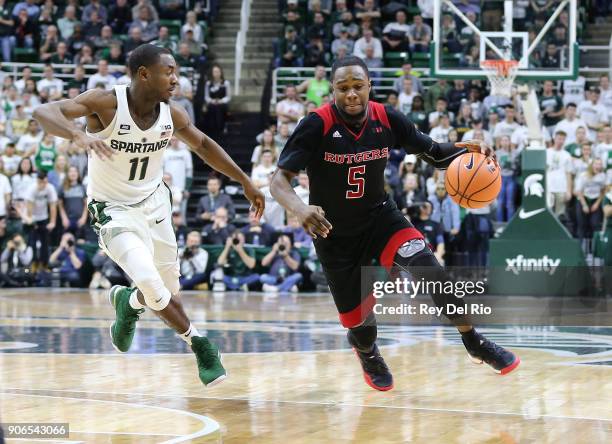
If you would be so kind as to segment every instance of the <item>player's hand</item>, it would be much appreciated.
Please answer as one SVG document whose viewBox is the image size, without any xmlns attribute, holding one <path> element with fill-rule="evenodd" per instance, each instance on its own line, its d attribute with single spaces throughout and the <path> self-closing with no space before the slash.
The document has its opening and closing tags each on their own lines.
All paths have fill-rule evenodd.
<svg viewBox="0 0 612 444">
<path fill-rule="evenodd" d="M 101 140 L 88 136 L 85 134 L 78 134 L 73 140 L 73 141 L 77 147 L 85 148 L 88 152 L 92 151 L 97 154 L 100 159 L 103 160 L 106 158 L 111 160 L 115 153 L 108 145 Z"/>
<path fill-rule="evenodd" d="M 259 220 L 262 216 L 265 208 L 265 198 L 263 194 L 259 189 L 255 187 L 253 183 L 250 180 L 243 185 L 244 189 L 244 193 L 247 198 L 251 204 L 251 208 L 255 210 L 256 214 L 256 218 Z"/>
<path fill-rule="evenodd" d="M 485 142 L 480 140 L 468 140 L 470 141 L 459 142 L 455 143 L 455 146 L 461 148 L 466 148 L 470 152 L 478 152 L 483 154 L 488 157 L 490 157 L 493 161 L 497 163 L 496 155 L 492 148 Z"/>
<path fill-rule="evenodd" d="M 333 227 L 330 222 L 326 219 L 324 210 L 318 206 L 308 205 L 310 206 L 304 206 L 303 210 L 296 212 L 296 215 L 302 226 L 309 235 L 315 239 L 319 236 L 326 238 Z"/>
</svg>

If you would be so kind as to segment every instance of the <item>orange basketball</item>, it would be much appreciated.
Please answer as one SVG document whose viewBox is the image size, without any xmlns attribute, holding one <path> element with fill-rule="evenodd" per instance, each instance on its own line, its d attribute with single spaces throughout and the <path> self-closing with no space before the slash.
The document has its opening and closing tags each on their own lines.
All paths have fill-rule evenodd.
<svg viewBox="0 0 612 444">
<path fill-rule="evenodd" d="M 478 153 L 466 153 L 455 159 L 447 169 L 445 177 L 445 187 L 449 195 L 456 203 L 465 208 L 475 209 L 484 207 L 496 199 L 501 189 L 502 182 L 500 169 L 497 163 L 488 158 L 484 154 Z"/>
</svg>

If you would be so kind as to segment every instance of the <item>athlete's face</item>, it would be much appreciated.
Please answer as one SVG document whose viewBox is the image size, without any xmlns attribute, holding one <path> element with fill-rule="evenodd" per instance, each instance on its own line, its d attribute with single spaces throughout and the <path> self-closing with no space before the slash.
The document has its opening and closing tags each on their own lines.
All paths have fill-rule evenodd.
<svg viewBox="0 0 612 444">
<path fill-rule="evenodd" d="M 160 100 L 167 103 L 172 95 L 178 83 L 178 72 L 175 60 L 170 54 L 162 54 L 157 64 L 153 65 L 149 71 L 146 81 L 150 84 L 152 90 L 157 91 L 160 95 Z"/>
<path fill-rule="evenodd" d="M 369 98 L 371 87 L 371 82 L 363 68 L 357 65 L 338 68 L 335 72 L 333 80 L 333 94 L 336 105 L 340 110 L 349 115 L 356 117 L 361 115 L 365 115 Z"/>
</svg>

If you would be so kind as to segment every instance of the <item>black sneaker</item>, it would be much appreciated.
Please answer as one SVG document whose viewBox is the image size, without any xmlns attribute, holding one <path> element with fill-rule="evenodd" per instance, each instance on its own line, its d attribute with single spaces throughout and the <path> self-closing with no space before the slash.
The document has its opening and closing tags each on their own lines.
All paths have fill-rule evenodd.
<svg viewBox="0 0 612 444">
<path fill-rule="evenodd" d="M 393 389 L 393 378 L 376 344 L 374 344 L 372 351 L 368 353 L 361 352 L 354 348 L 353 349 L 360 361 L 362 368 L 365 382 L 371 387 L 380 391 L 387 391 Z"/>
<path fill-rule="evenodd" d="M 476 332 L 478 340 L 478 345 L 474 346 L 468 344 L 462 336 L 462 340 L 471 361 L 477 364 L 487 363 L 496 373 L 503 375 L 507 374 L 516 368 L 520 363 L 520 358 L 513 353 L 499 346 Z"/>
</svg>

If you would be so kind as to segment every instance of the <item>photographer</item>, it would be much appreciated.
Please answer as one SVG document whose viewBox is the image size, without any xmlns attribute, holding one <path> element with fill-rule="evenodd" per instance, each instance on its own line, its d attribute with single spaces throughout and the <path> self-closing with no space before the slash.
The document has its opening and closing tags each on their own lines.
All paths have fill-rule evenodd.
<svg viewBox="0 0 612 444">
<path fill-rule="evenodd" d="M 74 235 L 67 231 L 62 237 L 60 244 L 56 250 L 50 255 L 49 262 L 52 267 L 59 267 L 60 279 L 61 286 L 67 284 L 71 287 L 82 287 L 83 285 L 81 274 L 81 270 L 86 259 L 86 255 L 84 251 L 76 246 Z"/>
<path fill-rule="evenodd" d="M 215 210 L 212 220 L 213 222 L 203 227 L 202 232 L 202 238 L 204 243 L 210 245 L 223 245 L 235 230 L 236 229 L 234 225 L 228 223 L 228 210 L 224 207 L 220 207 Z"/>
<path fill-rule="evenodd" d="M 180 268 L 181 276 L 179 280 L 182 289 L 187 290 L 191 290 L 197 285 L 206 282 L 206 272 L 209 256 L 208 252 L 201 248 L 201 237 L 198 231 L 193 231 L 188 234 L 186 241 L 186 246 L 180 254 Z"/>
<path fill-rule="evenodd" d="M 130 286 L 130 280 L 117 264 L 100 248 L 92 260 L 94 271 L 89 287 L 91 289 L 99 289 L 97 288 L 109 289 L 114 285 Z"/>
<path fill-rule="evenodd" d="M 219 286 L 219 282 L 215 282 L 214 290 L 224 290 L 226 287 L 232 290 L 242 289 L 248 292 L 248 286 L 259 281 L 259 275 L 252 272 L 256 264 L 255 253 L 252 248 L 244 248 L 245 239 L 243 234 L 237 230 L 225 241 L 225 246 L 217 261 L 217 265 L 224 268 L 215 270 L 213 280 L 217 281 L 222 279 L 223 283 Z"/>
<path fill-rule="evenodd" d="M 33 282 L 33 275 L 29 272 L 33 257 L 33 249 L 26 244 L 21 234 L 15 233 L 7 243 L 5 248 L 0 257 L 0 268 L 1 272 L 0 279 L 0 284 L 12 287 L 23 287 L 30 286 Z"/>
<path fill-rule="evenodd" d="M 262 266 L 266 267 L 270 266 L 270 270 L 268 274 L 263 274 L 260 279 L 263 285 L 263 291 L 279 292 L 298 291 L 297 284 L 301 282 L 303 278 L 302 274 L 298 272 L 301 261 L 300 253 L 293 248 L 291 237 L 286 234 L 281 234 L 271 250 L 262 260 Z"/>
</svg>

